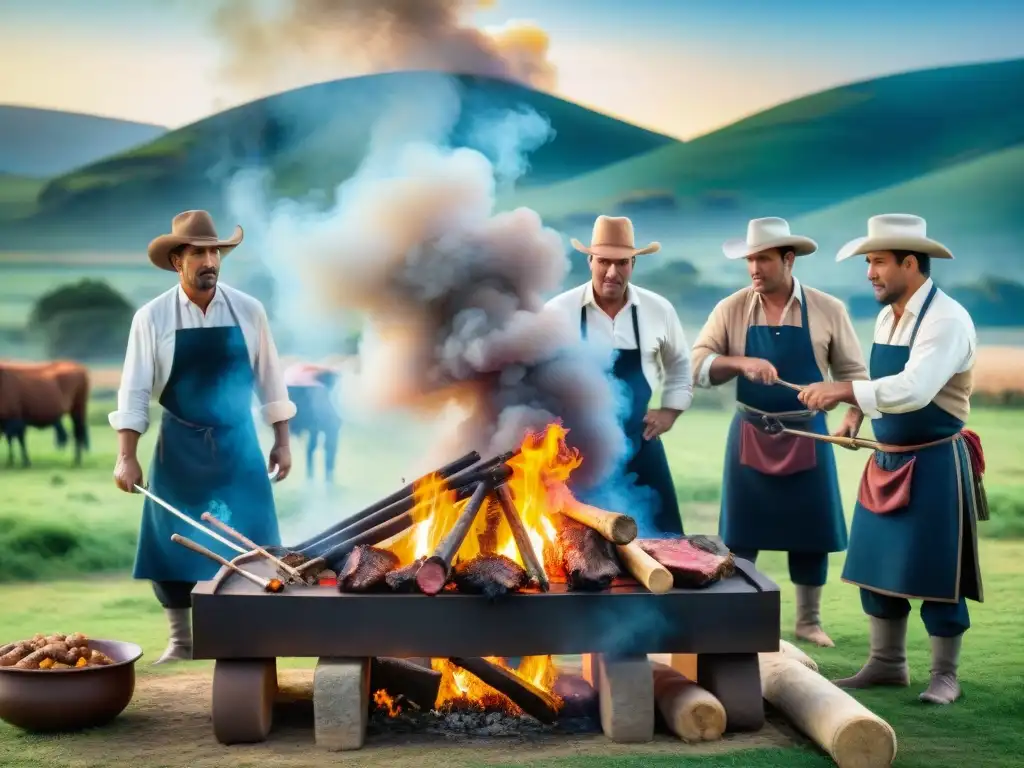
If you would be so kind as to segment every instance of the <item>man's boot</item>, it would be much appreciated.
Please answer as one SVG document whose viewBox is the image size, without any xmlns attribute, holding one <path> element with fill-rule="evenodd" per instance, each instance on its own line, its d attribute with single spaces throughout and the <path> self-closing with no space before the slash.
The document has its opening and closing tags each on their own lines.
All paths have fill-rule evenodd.
<svg viewBox="0 0 1024 768">
<path fill-rule="evenodd" d="M 924 702 L 936 704 L 951 704 L 961 696 L 961 689 L 957 678 L 958 662 L 962 639 L 962 634 L 955 637 L 943 637 L 931 636 L 932 655 L 931 676 L 928 688 L 919 695 L 919 699 Z"/>
<path fill-rule="evenodd" d="M 191 609 L 186 608 L 181 609 L 165 609 L 170 627 L 169 643 L 163 654 L 153 665 L 175 661 L 192 660 L 192 638 L 190 622 Z"/>
<path fill-rule="evenodd" d="M 871 616 L 870 621 L 870 655 L 863 668 L 851 677 L 833 681 L 838 687 L 859 689 L 875 686 L 908 686 L 910 681 L 906 657 L 907 616 L 897 619 L 884 619 Z"/>
<path fill-rule="evenodd" d="M 834 647 L 834 643 L 821 627 L 820 606 L 822 590 L 820 586 L 814 587 L 803 585 L 795 585 L 797 601 L 797 615 L 795 633 L 796 637 L 821 647 Z"/>
</svg>

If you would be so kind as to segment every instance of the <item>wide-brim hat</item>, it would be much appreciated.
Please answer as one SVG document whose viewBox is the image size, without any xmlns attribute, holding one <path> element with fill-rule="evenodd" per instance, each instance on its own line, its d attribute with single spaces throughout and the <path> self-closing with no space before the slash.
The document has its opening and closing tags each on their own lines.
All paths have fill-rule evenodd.
<svg viewBox="0 0 1024 768">
<path fill-rule="evenodd" d="M 592 232 L 591 244 L 587 246 L 575 238 L 571 239 L 571 243 L 576 250 L 589 255 L 610 258 L 625 258 L 654 253 L 660 250 L 660 243 L 652 242 L 641 248 L 635 247 L 633 223 L 626 217 L 614 217 L 601 215 L 595 221 Z"/>
<path fill-rule="evenodd" d="M 852 240 L 843 246 L 837 254 L 836 261 L 840 262 L 853 256 L 882 251 L 910 251 L 926 254 L 933 258 L 954 259 L 953 255 L 947 247 L 940 243 L 927 237 L 927 227 L 925 219 L 919 216 L 908 214 L 884 214 L 871 217 L 868 221 L 868 235 Z"/>
<path fill-rule="evenodd" d="M 792 235 L 789 223 L 784 219 L 775 216 L 749 220 L 746 238 L 732 238 L 723 243 L 722 250 L 727 259 L 743 259 L 761 252 L 775 248 L 784 248 L 792 251 L 796 256 L 809 255 L 817 250 L 817 243 L 808 237 Z"/>
<path fill-rule="evenodd" d="M 243 239 L 243 231 L 240 226 L 236 226 L 231 236 L 225 239 L 219 238 L 211 215 L 205 210 L 190 210 L 179 214 L 172 219 L 171 233 L 159 236 L 150 242 L 147 252 L 152 263 L 159 268 L 171 271 L 175 271 L 170 261 L 170 252 L 179 246 L 188 245 L 199 247 L 211 247 L 220 249 L 222 257 L 239 245 Z"/>
</svg>

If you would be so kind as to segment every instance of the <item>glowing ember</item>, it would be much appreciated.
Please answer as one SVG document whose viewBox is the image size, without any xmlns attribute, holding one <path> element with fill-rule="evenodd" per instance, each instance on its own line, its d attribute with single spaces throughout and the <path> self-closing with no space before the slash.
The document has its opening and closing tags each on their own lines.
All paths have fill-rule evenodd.
<svg viewBox="0 0 1024 768">
<path fill-rule="evenodd" d="M 508 464 L 513 473 L 507 484 L 515 505 L 539 562 L 546 563 L 545 552 L 556 540 L 556 530 L 550 517 L 559 511 L 562 494 L 566 493 L 565 483 L 572 471 L 583 462 L 578 453 L 567 448 L 564 441 L 567 432 L 560 425 L 552 424 L 540 435 L 531 434 L 526 437 L 520 450 Z M 402 565 L 406 565 L 421 557 L 429 556 L 452 527 L 468 500 L 456 501 L 455 492 L 444 488 L 444 480 L 433 475 L 417 486 L 414 493 L 416 505 L 412 512 L 415 524 L 403 534 L 383 544 L 400 558 Z M 480 554 L 480 536 L 486 533 L 489 520 L 497 520 L 495 551 L 524 566 L 510 527 L 501 515 L 490 515 L 483 510 L 457 553 L 457 560 L 468 560 Z"/>
<path fill-rule="evenodd" d="M 435 709 L 475 706 L 490 709 L 499 709 L 513 715 L 522 715 L 522 710 L 504 695 L 499 693 L 467 671 L 455 666 L 445 659 L 431 659 L 432 668 L 442 674 L 441 684 L 435 704 Z M 551 691 L 557 678 L 557 669 L 552 656 L 523 657 L 518 669 L 512 669 L 502 657 L 484 657 L 490 662 L 507 670 L 547 692 Z"/>
<path fill-rule="evenodd" d="M 402 711 L 400 706 L 395 703 L 393 699 L 384 689 L 380 689 L 373 694 L 373 698 L 374 702 L 379 709 L 386 711 L 389 717 L 396 717 Z"/>
</svg>

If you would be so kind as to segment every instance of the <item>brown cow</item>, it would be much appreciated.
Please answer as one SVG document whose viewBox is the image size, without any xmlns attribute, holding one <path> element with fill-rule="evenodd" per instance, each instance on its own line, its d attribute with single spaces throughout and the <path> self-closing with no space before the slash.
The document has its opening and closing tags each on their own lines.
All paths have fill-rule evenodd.
<svg viewBox="0 0 1024 768">
<path fill-rule="evenodd" d="M 8 467 L 14 464 L 14 440 L 18 441 L 21 448 L 23 467 L 30 465 L 25 442 L 26 427 L 46 428 L 51 426 L 56 430 L 58 448 L 66 445 L 67 435 L 62 422 L 65 413 L 71 416 L 75 446 L 75 466 L 81 466 L 82 451 L 88 449 L 87 407 L 90 391 L 90 384 L 87 369 L 80 364 L 68 361 L 58 361 L 42 363 L 29 363 L 0 361 L 0 433 L 8 439 Z"/>
</svg>

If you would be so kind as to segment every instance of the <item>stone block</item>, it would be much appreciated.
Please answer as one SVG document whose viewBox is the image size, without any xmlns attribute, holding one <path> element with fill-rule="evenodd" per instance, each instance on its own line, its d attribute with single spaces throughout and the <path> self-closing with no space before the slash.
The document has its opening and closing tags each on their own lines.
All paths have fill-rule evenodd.
<svg viewBox="0 0 1024 768">
<path fill-rule="evenodd" d="M 603 655 L 596 655 L 596 673 L 602 731 L 610 739 L 618 743 L 640 743 L 652 741 L 654 737 L 655 707 L 652 670 L 647 656 L 624 658 L 610 658 Z"/>
<path fill-rule="evenodd" d="M 369 658 L 320 658 L 315 668 L 313 686 L 314 722 L 315 740 L 317 745 L 330 751 L 359 750 L 364 744 L 369 713 Z"/>
</svg>

